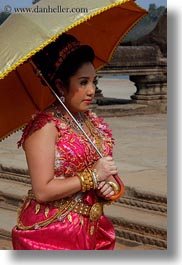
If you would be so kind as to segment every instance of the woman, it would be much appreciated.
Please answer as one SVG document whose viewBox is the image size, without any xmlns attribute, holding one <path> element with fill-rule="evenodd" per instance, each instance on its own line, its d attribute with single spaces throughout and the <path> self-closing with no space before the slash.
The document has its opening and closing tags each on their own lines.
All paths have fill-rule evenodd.
<svg viewBox="0 0 182 265">
<path fill-rule="evenodd" d="M 19 144 L 23 146 L 26 155 L 32 186 L 19 213 L 17 225 L 13 228 L 12 239 L 14 249 L 47 250 L 113 250 L 115 243 L 115 235 L 113 225 L 103 214 L 103 205 L 109 203 L 109 198 L 118 192 L 118 186 L 113 177 L 118 171 L 115 163 L 112 158 L 113 139 L 107 124 L 88 109 L 94 97 L 97 82 L 97 78 L 93 64 L 94 52 L 90 46 L 82 45 L 71 35 L 63 34 L 57 41 L 52 43 L 34 56 L 33 60 L 46 79 L 57 92 L 69 110 L 98 148 L 105 155 L 101 159 L 95 150 L 86 139 L 77 127 L 63 107 L 57 102 L 46 111 L 37 113 L 25 128 Z"/>
</svg>

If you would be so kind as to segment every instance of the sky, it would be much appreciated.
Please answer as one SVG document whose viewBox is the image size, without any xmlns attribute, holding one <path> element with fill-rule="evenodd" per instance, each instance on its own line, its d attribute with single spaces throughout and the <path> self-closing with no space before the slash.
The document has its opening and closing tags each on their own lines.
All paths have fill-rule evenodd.
<svg viewBox="0 0 182 265">
<path fill-rule="evenodd" d="M 155 3 L 157 7 L 160 6 L 167 6 L 167 0 L 136 0 L 136 3 L 140 5 L 142 7 L 148 9 L 150 3 Z"/>
<path fill-rule="evenodd" d="M 2 11 L 5 5 L 10 5 L 12 7 L 28 7 L 32 5 L 32 0 L 0 0 L 0 10 Z M 151 3 L 155 3 L 157 7 L 158 6 L 162 6 L 160 5 L 167 6 L 167 0 L 136 0 L 137 4 L 138 4 L 142 7 L 148 9 L 149 4 Z M 51 0 L 50 1 L 51 3 Z"/>
</svg>

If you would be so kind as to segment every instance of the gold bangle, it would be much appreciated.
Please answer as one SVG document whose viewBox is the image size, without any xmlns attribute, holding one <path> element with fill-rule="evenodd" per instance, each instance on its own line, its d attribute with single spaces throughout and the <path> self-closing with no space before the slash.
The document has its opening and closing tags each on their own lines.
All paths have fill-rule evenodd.
<svg viewBox="0 0 182 265">
<path fill-rule="evenodd" d="M 99 183 L 98 180 L 98 174 L 96 173 L 96 169 L 92 170 L 91 172 L 93 179 L 94 185 L 94 189 L 97 189 Z"/>
<path fill-rule="evenodd" d="M 85 192 L 87 190 L 94 189 L 95 186 L 94 183 L 93 179 L 92 174 L 88 173 L 90 172 L 83 171 L 85 172 L 80 172 L 82 173 L 78 174 L 79 179 L 80 177 L 81 184 L 82 192 Z"/>
<path fill-rule="evenodd" d="M 86 187 L 85 183 L 84 178 L 81 174 L 79 177 L 79 180 L 80 178 L 82 192 L 85 192 L 86 191 Z"/>
<path fill-rule="evenodd" d="M 109 181 L 106 183 L 109 184 L 112 188 L 113 189 L 115 194 L 117 194 L 119 192 L 119 188 L 117 184 L 115 182 Z"/>
</svg>

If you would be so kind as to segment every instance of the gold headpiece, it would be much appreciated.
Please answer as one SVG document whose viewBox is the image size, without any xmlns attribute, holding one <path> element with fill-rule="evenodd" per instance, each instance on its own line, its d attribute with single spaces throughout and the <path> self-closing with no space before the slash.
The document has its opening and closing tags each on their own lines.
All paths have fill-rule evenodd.
<svg viewBox="0 0 182 265">
<path fill-rule="evenodd" d="M 55 66 L 55 70 L 50 79 L 52 80 L 54 77 L 57 71 L 65 59 L 70 53 L 74 51 L 80 47 L 80 42 L 78 41 L 75 41 L 68 43 L 65 48 L 64 48 L 59 52 L 59 56 L 57 60 L 54 64 Z"/>
</svg>

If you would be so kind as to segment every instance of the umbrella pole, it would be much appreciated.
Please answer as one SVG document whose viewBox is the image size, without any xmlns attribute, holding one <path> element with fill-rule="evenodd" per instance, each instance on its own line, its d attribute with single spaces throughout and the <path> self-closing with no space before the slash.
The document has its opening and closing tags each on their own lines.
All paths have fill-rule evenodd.
<svg viewBox="0 0 182 265">
<path fill-rule="evenodd" d="M 36 72 L 37 76 L 40 76 L 49 88 L 51 91 L 55 96 L 63 107 L 65 109 L 69 115 L 73 120 L 84 135 L 89 142 L 95 149 L 101 158 L 105 157 L 103 155 L 92 141 L 83 129 L 82 127 L 75 118 L 69 110 L 65 105 L 57 94 L 53 89 L 51 86 L 44 77 L 41 72 L 36 66 L 31 59 L 30 62 Z M 113 176 L 119 185 L 120 187 L 120 192 L 110 197 L 110 200 L 115 200 L 119 198 L 124 192 L 124 185 L 122 181 L 121 180 L 118 175 L 115 175 Z"/>
<path fill-rule="evenodd" d="M 100 156 L 101 157 L 103 157 L 102 153 L 99 150 L 92 141 L 83 129 L 82 127 L 75 118 L 69 110 L 65 105 L 58 95 L 56 93 L 52 88 L 50 85 L 49 88 L 50 88 L 52 92 L 61 104 L 66 111 L 76 124 L 78 127 L 82 132 L 89 142 L 95 149 Z"/>
<path fill-rule="evenodd" d="M 82 127 L 75 118 L 69 110 L 65 105 L 57 94 L 50 85 L 44 77 L 41 72 L 32 61 L 31 59 L 30 62 L 33 66 L 36 71 L 36 74 L 41 77 L 46 84 L 54 95 L 58 100 L 63 107 L 66 111 L 76 124 L 78 127 L 82 132 L 89 142 L 95 149 L 100 156 L 101 157 L 103 157 L 102 153 L 99 150 L 92 141 L 83 129 Z"/>
</svg>

